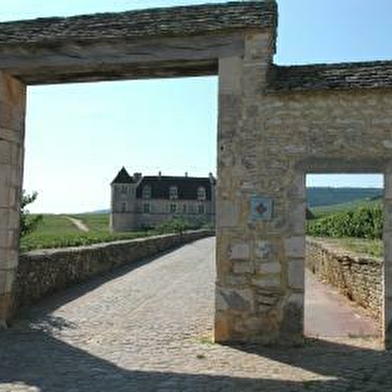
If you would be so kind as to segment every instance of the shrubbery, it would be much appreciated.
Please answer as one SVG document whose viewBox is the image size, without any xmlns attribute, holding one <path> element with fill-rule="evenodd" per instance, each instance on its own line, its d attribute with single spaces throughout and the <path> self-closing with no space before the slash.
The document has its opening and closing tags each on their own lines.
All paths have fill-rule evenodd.
<svg viewBox="0 0 392 392">
<path fill-rule="evenodd" d="M 355 210 L 342 212 L 333 214 L 317 219 L 307 221 L 307 234 L 312 236 L 327 237 L 350 237 L 374 239 L 382 239 L 383 221 L 383 213 L 381 205 L 376 205 L 372 206 L 364 206 Z"/>
</svg>

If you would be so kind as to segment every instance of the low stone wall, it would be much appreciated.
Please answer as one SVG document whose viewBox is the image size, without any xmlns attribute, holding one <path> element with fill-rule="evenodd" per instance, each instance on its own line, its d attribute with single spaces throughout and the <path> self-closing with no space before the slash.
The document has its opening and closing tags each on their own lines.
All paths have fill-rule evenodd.
<svg viewBox="0 0 392 392">
<path fill-rule="evenodd" d="M 382 319 L 383 297 L 383 260 L 353 253 L 342 249 L 331 243 L 313 239 L 307 239 L 306 250 L 306 266 L 311 271 L 322 281 L 333 286 L 338 288 L 340 292 L 367 310 L 367 312 L 378 320 Z"/>
<path fill-rule="evenodd" d="M 201 230 L 186 232 L 181 235 L 173 234 L 99 244 L 83 247 L 79 247 L 33 251 L 20 255 L 17 278 L 15 302 L 17 307 L 34 303 L 43 297 L 58 290 L 66 288 L 74 284 L 88 279 L 93 276 L 103 274 L 118 266 L 147 258 L 177 247 L 183 244 L 214 235 L 214 231 Z"/>
</svg>

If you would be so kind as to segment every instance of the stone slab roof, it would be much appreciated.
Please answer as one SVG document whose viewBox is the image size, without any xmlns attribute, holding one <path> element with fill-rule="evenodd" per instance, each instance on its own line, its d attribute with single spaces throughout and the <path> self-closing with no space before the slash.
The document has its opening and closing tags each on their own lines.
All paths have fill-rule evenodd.
<svg viewBox="0 0 392 392">
<path fill-rule="evenodd" d="M 73 40 L 80 42 L 123 38 L 128 39 L 139 37 L 153 37 L 198 35 L 237 29 L 275 27 L 277 22 L 277 7 L 275 1 L 257 1 L 241 2 L 237 1 L 228 3 L 149 9 L 116 13 L 106 13 L 69 17 L 37 18 L 39 19 L 0 23 L 0 45 L 5 46 L 29 44 L 36 44 L 48 42 L 52 43 Z"/>
<path fill-rule="evenodd" d="M 372 62 L 345 63 L 333 64 L 322 64 L 310 65 L 288 66 L 273 66 L 270 73 L 269 82 L 267 90 L 270 92 L 289 91 L 330 90 L 369 89 L 392 88 L 392 61 L 376 61 Z"/>
</svg>

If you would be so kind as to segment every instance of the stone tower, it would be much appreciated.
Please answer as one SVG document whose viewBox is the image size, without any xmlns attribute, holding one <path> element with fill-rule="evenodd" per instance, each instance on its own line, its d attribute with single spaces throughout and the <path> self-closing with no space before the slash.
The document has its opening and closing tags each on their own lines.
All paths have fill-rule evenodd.
<svg viewBox="0 0 392 392">
<path fill-rule="evenodd" d="M 123 167 L 111 183 L 111 206 L 110 225 L 111 231 L 130 231 L 136 228 L 136 190 L 138 183 L 141 178 L 141 174 L 136 172 L 132 178 L 129 174 L 124 167 Z"/>
</svg>

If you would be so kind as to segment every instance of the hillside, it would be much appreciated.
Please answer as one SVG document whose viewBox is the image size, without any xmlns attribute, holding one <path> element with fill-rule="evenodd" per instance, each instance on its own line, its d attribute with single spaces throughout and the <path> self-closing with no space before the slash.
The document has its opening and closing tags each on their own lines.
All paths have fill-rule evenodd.
<svg viewBox="0 0 392 392">
<path fill-rule="evenodd" d="M 341 204 L 350 203 L 356 200 L 361 200 L 363 201 L 381 198 L 383 190 L 382 188 L 349 188 L 315 187 L 311 187 L 307 189 L 307 203 L 309 208 L 324 206 L 329 206 Z"/>
</svg>

